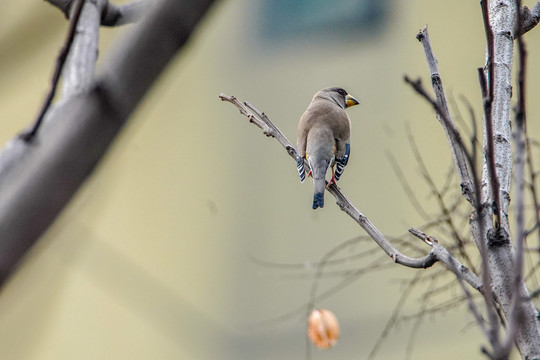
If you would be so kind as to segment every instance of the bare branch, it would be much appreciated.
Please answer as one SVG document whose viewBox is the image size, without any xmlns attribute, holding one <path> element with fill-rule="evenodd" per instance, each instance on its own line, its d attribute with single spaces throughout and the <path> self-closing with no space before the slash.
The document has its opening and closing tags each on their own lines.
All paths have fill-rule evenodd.
<svg viewBox="0 0 540 360">
<path fill-rule="evenodd" d="M 515 230 L 515 238 L 516 244 L 512 284 L 514 290 L 512 294 L 510 313 L 508 321 L 506 340 L 503 345 L 505 352 L 509 354 L 511 350 L 517 330 L 518 323 L 521 322 L 523 315 L 521 303 L 522 302 L 520 288 L 523 282 L 523 265 L 525 234 L 526 236 L 524 213 L 524 197 L 525 175 L 524 177 L 526 148 L 525 143 L 525 126 L 526 122 L 525 93 L 526 59 L 527 53 L 522 35 L 517 34 L 517 46 L 519 57 L 517 96 L 517 103 L 515 107 L 515 125 L 513 135 L 515 147 L 514 172 L 515 180 L 515 207 L 516 211 Z M 521 17 L 518 14 L 516 27 L 521 30 L 522 26 Z M 521 8 L 521 0 L 516 0 L 517 9 Z"/>
<path fill-rule="evenodd" d="M 428 314 L 423 311 L 427 308 L 428 304 L 426 297 L 422 297 L 420 301 L 419 312 L 419 316 L 415 320 L 412 328 L 410 332 L 405 353 L 405 360 L 412 358 L 413 349 L 415 344 L 415 340 L 419 329 L 424 319 L 424 316 Z M 434 288 L 437 278 L 433 276 L 428 287 L 429 290 L 426 292 L 432 291 L 433 286 Z"/>
<path fill-rule="evenodd" d="M 77 36 L 66 62 L 66 66 L 62 74 L 62 79 L 61 98 L 58 102 L 66 101 L 69 97 L 85 93 L 89 91 L 94 81 L 96 64 L 99 50 L 99 41 L 101 14 L 108 0 L 95 0 L 91 1 L 87 1 L 82 11 L 81 18 L 76 28 Z"/>
<path fill-rule="evenodd" d="M 413 80 L 406 75 L 405 74 L 404 81 L 408 84 L 433 107 L 437 116 L 441 123 L 446 123 L 445 129 L 449 137 L 450 143 L 452 148 L 460 147 L 459 153 L 466 162 L 465 166 L 467 169 L 467 162 L 471 168 L 474 168 L 473 158 L 467 153 L 466 148 L 459 133 L 451 121 L 443 114 L 445 114 L 437 100 L 432 98 L 425 89 L 422 84 L 421 79 Z M 479 197 L 475 195 L 477 190 L 474 184 L 474 173 L 467 170 L 468 178 L 461 178 L 461 183 L 462 193 L 471 204 L 474 205 Z M 461 164 L 458 168 L 462 168 Z"/>
<path fill-rule="evenodd" d="M 335 285 L 318 294 L 315 299 L 305 303 L 292 310 L 271 319 L 253 325 L 253 327 L 264 327 L 279 323 L 287 320 L 294 316 L 301 316 L 305 319 L 306 310 L 311 304 L 313 302 L 320 302 L 330 298 L 336 294 L 341 290 L 345 288 L 361 278 L 362 275 L 388 269 L 394 265 L 391 263 L 384 263 L 380 257 L 362 267 L 348 274 Z"/>
<path fill-rule="evenodd" d="M 446 265 L 447 268 L 470 285 L 475 289 L 482 293 L 483 291 L 482 281 L 464 265 L 462 264 L 456 259 L 440 244 L 436 238 L 432 237 L 417 229 L 412 228 L 408 230 L 414 235 L 422 240 L 432 247 L 431 252 L 435 253 L 436 259 Z"/>
<path fill-rule="evenodd" d="M 409 142 L 415 158 L 423 177 L 435 198 L 436 201 L 441 212 L 442 219 L 441 220 L 446 223 L 451 232 L 451 236 L 456 242 L 459 253 L 465 260 L 469 267 L 473 267 L 472 262 L 464 248 L 465 242 L 458 230 L 457 226 L 454 224 L 454 220 L 452 216 L 451 210 L 447 207 L 442 195 L 437 188 L 425 164 L 418 148 L 412 134 L 408 131 Z M 464 156 L 468 156 L 465 153 Z"/>
<path fill-rule="evenodd" d="M 330 260 L 333 257 L 339 252 L 349 247 L 352 243 L 356 243 L 358 239 L 351 239 L 344 242 L 325 254 L 319 263 L 312 285 L 310 293 L 310 299 L 307 307 L 306 318 L 307 320 L 315 307 L 315 303 L 317 298 L 317 293 L 319 286 L 319 282 L 322 276 L 324 268 Z M 311 352 L 311 344 L 308 338 L 306 338 L 306 358 L 309 359 Z M 306 322 L 306 326 L 310 326 Z M 307 328 L 306 333 L 307 335 Z"/>
<path fill-rule="evenodd" d="M 531 10 L 526 6 L 521 7 L 520 10 L 521 25 L 518 29 L 522 30 L 518 33 L 521 35 L 527 32 L 535 27 L 540 21 L 540 2 L 539 0 Z"/>
<path fill-rule="evenodd" d="M 450 114 L 447 101 L 439 71 L 438 64 L 432 49 L 427 25 L 416 36 L 423 46 L 425 55 L 428 65 L 433 89 L 436 99 L 435 103 L 436 115 L 442 126 L 448 139 L 456 168 L 460 178 L 462 191 L 471 204 L 474 204 L 474 198 L 476 195 L 473 190 L 472 181 L 467 158 L 466 150 L 461 141 L 459 133 L 456 128 Z"/>
<path fill-rule="evenodd" d="M 73 17 L 71 18 L 65 42 L 61 49 L 57 59 L 49 91 L 42 105 L 34 123 L 29 130 L 21 134 L 21 138 L 27 142 L 32 140 L 35 136 L 46 114 L 49 109 L 56 92 L 61 73 L 69 53 L 75 37 L 77 25 L 85 2 L 85 0 L 78 0 L 78 1 L 74 10 Z"/>
<path fill-rule="evenodd" d="M 422 273 L 417 273 L 414 278 L 409 281 L 406 288 L 402 293 L 395 305 L 391 315 L 386 324 L 382 332 L 377 341 L 371 350 L 369 354 L 367 359 L 373 359 L 378 351 L 383 342 L 387 337 L 391 329 L 396 323 L 402 310 L 402 309 L 416 284 L 420 278 Z"/>
<path fill-rule="evenodd" d="M 130 3 L 117 6 L 107 1 L 107 3 L 101 15 L 101 25 L 106 26 L 118 26 L 130 23 L 136 22 L 141 19 L 141 18 L 150 5 L 148 0 L 135 0 Z M 75 1 L 76 0 L 45 0 L 52 5 L 60 9 L 68 19 L 71 17 L 71 9 Z"/>
<path fill-rule="evenodd" d="M 237 107 L 242 115 L 248 117 L 249 121 L 261 129 L 266 136 L 273 137 L 281 144 L 292 158 L 296 161 L 297 155 L 296 149 L 280 130 L 273 124 L 265 114 L 260 112 L 247 102 L 242 103 L 235 96 L 228 96 L 222 93 L 218 97 L 223 101 L 228 101 Z M 305 161 L 305 165 L 309 172 L 309 164 Z"/>
<path fill-rule="evenodd" d="M 118 6 L 108 2 L 102 15 L 101 25 L 106 26 L 118 26 L 136 22 L 140 20 L 147 11 L 150 5 L 149 0 L 134 0 L 132 2 Z"/>
<path fill-rule="evenodd" d="M 502 99 L 499 87 L 503 84 L 499 84 L 497 94 L 495 92 L 495 86 L 496 82 L 495 75 L 495 40 L 493 31 L 490 20 L 490 13 L 488 0 L 482 0 L 481 4 L 487 47 L 487 57 L 484 69 L 478 68 L 479 78 L 481 85 L 484 113 L 485 144 L 486 144 L 485 160 L 491 193 L 493 216 L 493 226 L 496 231 L 501 225 L 501 221 L 505 221 L 506 225 L 505 228 L 508 228 L 506 218 L 503 218 L 503 213 L 507 207 L 502 205 L 501 198 L 501 185 L 498 172 L 497 174 L 494 132 L 494 120 L 500 122 L 504 120 L 499 118 L 505 114 L 499 111 L 495 116 L 493 113 L 493 104 L 495 100 L 498 105 Z M 502 135 L 498 134 L 502 140 Z M 502 128 L 497 126 L 498 129 Z"/>
<path fill-rule="evenodd" d="M 394 172 L 394 173 L 399 180 L 402 187 L 414 208 L 419 215 L 426 221 L 430 218 L 429 216 L 420 202 L 416 197 L 416 196 L 405 176 L 402 171 L 397 161 L 394 156 L 389 153 L 388 152 L 387 157 Z"/>
</svg>

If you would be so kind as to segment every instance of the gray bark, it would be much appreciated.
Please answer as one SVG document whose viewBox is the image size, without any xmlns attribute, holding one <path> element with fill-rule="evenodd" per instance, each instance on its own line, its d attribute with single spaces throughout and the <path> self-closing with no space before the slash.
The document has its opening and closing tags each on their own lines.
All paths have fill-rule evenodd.
<svg viewBox="0 0 540 360">
<path fill-rule="evenodd" d="M 494 153 L 497 177 L 499 182 L 502 215 L 500 232 L 496 232 L 493 228 L 491 208 L 492 196 L 489 175 L 485 162 L 482 180 L 482 196 L 483 210 L 479 216 L 484 225 L 484 229 L 492 229 L 486 234 L 480 234 L 478 227 L 473 227 L 473 233 L 477 242 L 485 242 L 487 246 L 487 267 L 491 280 L 491 286 L 499 304 L 508 322 L 514 321 L 516 325 L 506 335 L 514 339 L 523 359 L 531 359 L 540 358 L 540 332 L 536 309 L 530 300 L 527 288 L 522 279 L 516 289 L 513 276 L 516 271 L 514 265 L 516 256 L 510 234 L 508 222 L 508 208 L 510 201 L 510 189 L 512 174 L 511 125 L 510 113 L 512 90 L 511 81 L 513 58 L 513 52 L 517 15 L 517 7 L 516 2 L 509 0 L 489 0 L 489 21 L 493 32 L 494 52 L 492 60 L 494 69 L 493 79 L 488 79 L 494 83 L 493 102 L 491 116 L 493 128 Z M 517 304 L 518 310 L 513 312 L 512 307 L 513 298 L 519 299 Z M 519 313 L 519 319 L 515 318 Z M 505 352 L 510 350 L 506 347 Z"/>
</svg>

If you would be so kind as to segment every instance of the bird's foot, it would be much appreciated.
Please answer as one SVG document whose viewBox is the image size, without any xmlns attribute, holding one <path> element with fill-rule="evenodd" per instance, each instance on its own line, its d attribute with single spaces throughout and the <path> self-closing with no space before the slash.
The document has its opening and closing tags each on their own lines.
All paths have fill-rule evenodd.
<svg viewBox="0 0 540 360">
<path fill-rule="evenodd" d="M 328 183 L 327 182 L 326 189 L 328 189 L 331 185 L 336 184 L 336 181 L 334 176 L 332 176 Z"/>
<path fill-rule="evenodd" d="M 326 190 L 327 189 L 333 184 L 336 184 L 335 174 L 333 165 L 331 168 L 332 174 L 331 178 L 326 186 Z"/>
</svg>

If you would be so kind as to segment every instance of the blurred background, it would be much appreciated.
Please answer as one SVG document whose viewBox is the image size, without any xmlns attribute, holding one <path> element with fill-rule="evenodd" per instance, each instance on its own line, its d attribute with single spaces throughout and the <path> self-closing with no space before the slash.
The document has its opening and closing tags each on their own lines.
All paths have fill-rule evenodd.
<svg viewBox="0 0 540 360">
<path fill-rule="evenodd" d="M 246 100 L 268 115 L 294 144 L 298 119 L 318 89 L 341 85 L 361 102 L 348 111 L 353 123 L 351 160 L 339 185 L 350 199 L 385 234 L 422 246 L 420 241 L 404 234 L 408 228 L 425 223 L 408 198 L 388 158 L 396 160 L 423 206 L 436 211 L 436 204 L 420 175 L 406 135 L 410 130 L 437 185 L 444 185 L 451 163 L 444 135 L 429 106 L 403 82 L 404 74 L 430 82 L 422 48 L 415 36 L 427 23 L 445 87 L 467 123 L 469 115 L 460 97 L 466 97 L 481 118 L 480 94 L 476 69 L 485 63 L 484 31 L 478 1 L 314 0 L 218 0 L 180 55 L 174 60 L 145 99 L 101 165 L 0 292 L 0 359 L 299 359 L 305 357 L 305 305 L 308 300 L 317 261 L 342 242 L 365 233 L 335 205 L 330 195 L 324 210 L 311 211 L 312 183 L 299 184 L 295 165 L 275 140 L 268 139 L 230 104 L 219 101 L 220 91 Z M 7 141 L 32 122 L 45 95 L 67 27 L 65 16 L 46 2 L 3 0 L 0 9 L 0 144 Z M 398 304 L 411 314 L 418 312 L 423 290 L 411 293 L 406 304 L 401 304 L 405 283 L 421 271 L 441 271 L 439 264 L 428 270 L 414 270 L 392 265 L 365 273 L 314 305 L 332 310 L 341 321 L 342 335 L 336 349 L 312 352 L 312 359 L 367 359 Z M 435 355 L 439 359 L 478 359 L 484 339 L 463 305 L 427 315 L 416 331 L 414 321 L 403 321 L 388 334 L 374 359 L 426 358 Z M 537 135 L 540 109 L 533 99 L 538 90 L 538 68 L 540 31 L 535 29 L 525 36 L 529 47 L 529 132 Z M 336 276 L 323 277 L 319 292 L 330 289 L 357 268 L 392 262 L 378 251 L 369 256 L 342 264 Z M 120 43 L 132 26 L 101 29 L 100 63 Z M 338 258 L 374 247 L 364 242 L 339 254 Z M 458 288 L 447 297 L 462 296 Z"/>
</svg>

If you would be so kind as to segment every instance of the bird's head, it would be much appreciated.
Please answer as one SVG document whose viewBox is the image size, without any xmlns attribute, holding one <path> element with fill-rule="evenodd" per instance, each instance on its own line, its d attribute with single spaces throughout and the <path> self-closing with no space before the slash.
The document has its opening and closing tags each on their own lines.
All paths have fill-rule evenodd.
<svg viewBox="0 0 540 360">
<path fill-rule="evenodd" d="M 318 92 L 315 96 L 315 98 L 320 98 L 335 102 L 337 104 L 344 109 L 359 104 L 359 101 L 355 98 L 347 93 L 343 88 L 337 87 L 330 87 L 322 90 Z"/>
</svg>

